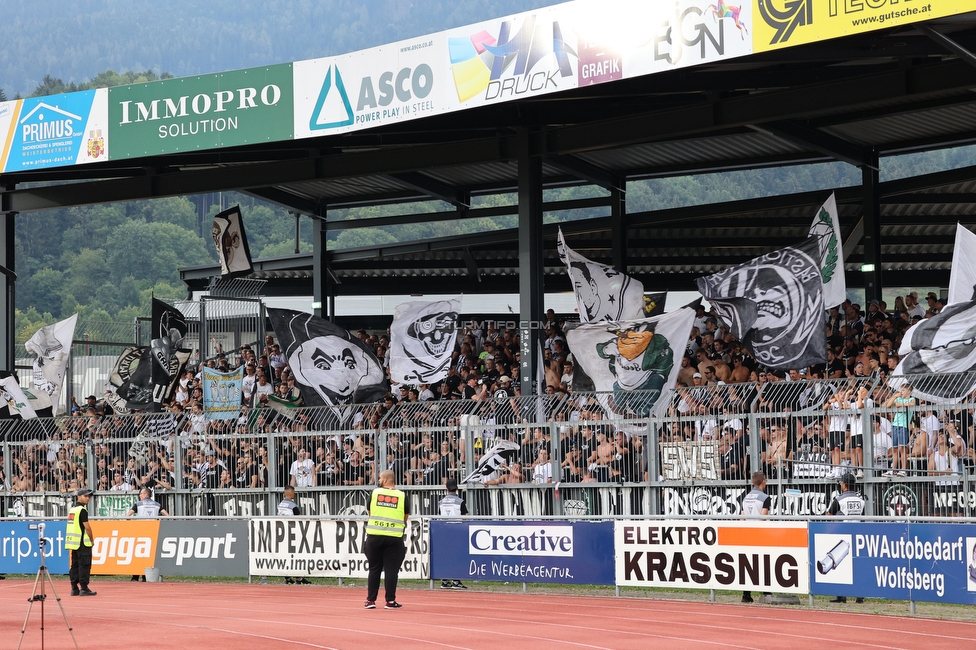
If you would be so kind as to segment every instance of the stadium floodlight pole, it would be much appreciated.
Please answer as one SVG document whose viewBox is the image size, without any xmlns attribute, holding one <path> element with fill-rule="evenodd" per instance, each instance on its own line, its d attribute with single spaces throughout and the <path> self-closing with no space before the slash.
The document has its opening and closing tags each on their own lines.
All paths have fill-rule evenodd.
<svg viewBox="0 0 976 650">
<path fill-rule="evenodd" d="M 44 537 L 45 523 L 41 522 L 34 524 L 29 524 L 29 530 L 38 530 L 38 554 L 40 561 L 31 596 L 28 600 L 29 605 L 21 631 L 21 636 L 17 648 L 21 648 L 29 619 L 35 602 L 40 602 L 40 614 L 41 650 L 45 649 L 44 624 L 45 620 L 46 584 L 50 583 L 51 590 L 58 604 L 66 626 L 70 634 L 76 650 L 79 648 L 65 610 L 45 562 L 45 548 L 49 541 Z"/>
</svg>

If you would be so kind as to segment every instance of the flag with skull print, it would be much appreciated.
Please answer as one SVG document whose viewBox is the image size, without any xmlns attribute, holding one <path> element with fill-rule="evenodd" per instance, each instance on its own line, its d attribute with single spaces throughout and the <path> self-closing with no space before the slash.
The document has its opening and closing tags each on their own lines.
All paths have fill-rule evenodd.
<svg viewBox="0 0 976 650">
<path fill-rule="evenodd" d="M 269 318 L 287 362 L 300 388 L 306 406 L 331 406 L 372 403 L 382 398 L 389 391 L 383 368 L 373 350 L 346 330 L 326 320 L 307 313 L 283 309 L 268 309 Z"/>
<path fill-rule="evenodd" d="M 646 319 L 581 324 L 566 331 L 567 340 L 580 367 L 592 380 L 599 400 L 608 411 L 623 417 L 659 415 L 670 401 L 661 397 L 674 387 L 680 367 L 680 359 L 690 334 L 695 316 L 694 309 L 686 307 L 667 314 Z"/>
<path fill-rule="evenodd" d="M 558 234 L 557 248 L 560 258 L 566 266 L 573 286 L 581 322 L 615 321 L 641 318 L 650 314 L 652 307 L 645 309 L 650 303 L 645 301 L 644 290 L 642 283 L 606 265 L 591 261 L 567 247 L 561 229 Z"/>
<path fill-rule="evenodd" d="M 185 362 L 176 352 L 187 352 L 181 348 L 188 331 L 188 325 L 184 314 L 176 308 L 156 299 L 152 298 L 152 338 L 150 343 L 151 369 L 151 382 L 153 386 L 153 400 L 158 405 L 168 398 Z"/>
<path fill-rule="evenodd" d="M 823 329 L 823 286 L 820 268 L 819 240 L 810 236 L 803 243 L 774 251 L 745 263 L 696 280 L 699 291 L 711 304 L 719 316 L 761 364 L 773 369 L 799 369 L 826 362 L 826 345 Z"/>
<path fill-rule="evenodd" d="M 36 355 L 33 362 L 32 377 L 33 386 L 30 390 L 29 401 L 40 417 L 56 416 L 63 410 L 60 398 L 78 315 L 75 314 L 69 318 L 41 328 L 24 344 L 27 350 Z"/>
<path fill-rule="evenodd" d="M 227 279 L 249 275 L 253 270 L 250 251 L 245 233 L 240 206 L 235 206 L 216 215 L 213 220 L 212 233 L 221 267 L 221 277 Z"/>
<path fill-rule="evenodd" d="M 457 338 L 457 321 L 460 308 L 460 300 L 452 299 L 432 302 L 416 301 L 401 303 L 395 309 L 391 330 L 389 357 L 391 379 L 398 383 L 432 383 L 446 378 Z"/>
</svg>

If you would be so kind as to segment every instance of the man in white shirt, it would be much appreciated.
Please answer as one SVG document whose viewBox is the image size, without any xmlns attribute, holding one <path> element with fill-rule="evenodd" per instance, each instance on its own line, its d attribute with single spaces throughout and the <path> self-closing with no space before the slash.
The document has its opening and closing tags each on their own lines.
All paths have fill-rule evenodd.
<svg viewBox="0 0 976 650">
<path fill-rule="evenodd" d="M 274 387 L 268 380 L 268 379 L 262 372 L 258 377 L 254 390 L 257 402 L 255 404 L 256 408 L 262 399 L 274 393 Z"/>
<path fill-rule="evenodd" d="M 308 452 L 303 448 L 299 448 L 297 454 L 297 460 L 293 461 L 290 471 L 290 485 L 297 488 L 314 487 L 314 463 L 309 457 Z"/>
<path fill-rule="evenodd" d="M 549 460 L 548 456 L 548 452 L 545 448 L 541 448 L 538 453 L 537 462 L 533 470 L 533 483 L 540 484 L 553 482 L 552 468 L 552 464 Z"/>
<path fill-rule="evenodd" d="M 256 383 L 255 367 L 252 363 L 248 363 L 245 370 L 245 374 L 242 381 L 242 391 L 243 403 L 249 405 L 253 396 Z"/>
</svg>

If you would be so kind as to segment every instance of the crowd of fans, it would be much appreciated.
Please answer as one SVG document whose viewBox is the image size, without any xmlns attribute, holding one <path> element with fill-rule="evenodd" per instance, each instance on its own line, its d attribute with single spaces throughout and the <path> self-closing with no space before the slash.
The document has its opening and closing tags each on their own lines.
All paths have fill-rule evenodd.
<svg viewBox="0 0 976 650">
<path fill-rule="evenodd" d="M 558 474 L 564 482 L 646 482 L 646 428 L 621 425 L 621 414 L 608 412 L 611 401 L 596 398 L 574 362 L 561 321 L 549 310 L 543 343 L 546 384 L 542 398 L 520 399 L 520 341 L 515 330 L 469 324 L 460 333 L 448 377 L 434 384 L 395 385 L 380 403 L 351 407 L 276 411 L 270 396 L 299 400 L 300 392 L 279 346 L 268 336 L 259 355 L 248 344 L 227 352 L 216 346 L 204 364 L 222 371 L 245 366 L 240 415 L 230 420 L 208 419 L 204 413 L 200 361 L 187 369 L 163 412 L 120 417 L 94 395 L 72 407 L 71 416 L 30 442 L 8 446 L 12 457 L 0 479 L 9 492 L 97 490 L 130 492 L 141 487 L 230 489 L 278 487 L 359 486 L 374 484 L 380 469 L 393 469 L 402 485 L 442 485 L 451 476 L 462 480 L 466 454 L 473 450 L 473 465 L 500 439 L 515 442 L 519 449 L 482 479 L 489 485 L 553 482 Z M 872 301 L 865 312 L 850 301 L 826 314 L 827 364 L 785 371 L 764 369 L 715 317 L 699 307 L 659 436 L 659 443 L 715 442 L 721 479 L 744 480 L 756 468 L 772 476 L 791 464 L 815 461 L 862 470 L 865 433 L 872 436 L 875 466 L 895 474 L 920 469 L 945 472 L 974 467 L 972 412 L 966 409 L 935 410 L 901 390 L 897 395 L 885 381 L 897 365 L 900 340 L 912 323 L 937 313 L 943 307 L 936 294 L 928 294 L 924 308 L 914 292 L 898 298 L 892 311 L 882 302 Z M 358 336 L 388 366 L 389 333 L 358 332 Z M 750 456 L 750 413 L 756 413 L 760 468 Z"/>
</svg>

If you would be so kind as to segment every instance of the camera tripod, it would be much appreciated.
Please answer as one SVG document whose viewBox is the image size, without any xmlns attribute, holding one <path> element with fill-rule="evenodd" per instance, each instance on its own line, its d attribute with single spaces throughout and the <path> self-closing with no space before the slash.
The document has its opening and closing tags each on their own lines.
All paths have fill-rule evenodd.
<svg viewBox="0 0 976 650">
<path fill-rule="evenodd" d="M 51 591 L 60 608 L 62 616 L 76 649 L 79 648 L 60 597 L 57 592 L 53 581 L 45 563 L 45 548 L 47 541 L 44 536 L 44 524 L 36 524 L 39 535 L 39 552 L 40 562 L 31 597 L 28 599 L 29 605 L 23 626 L 21 630 L 21 637 L 17 647 L 19 650 L 23 642 L 28 623 L 34 603 L 40 602 L 40 614 L 41 650 L 45 649 L 44 631 L 46 592 L 46 583 L 50 584 Z M 35 524 L 29 527 L 34 528 Z"/>
</svg>

